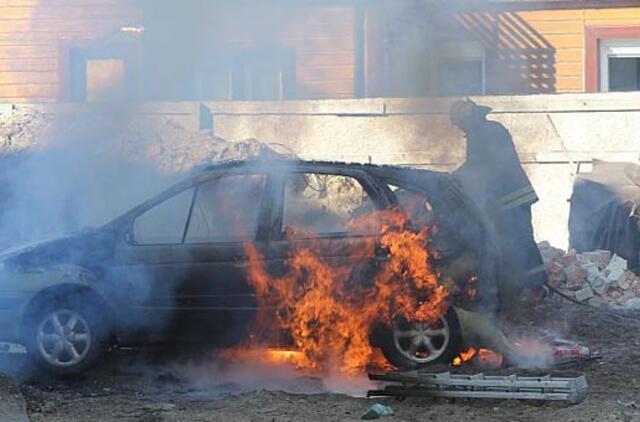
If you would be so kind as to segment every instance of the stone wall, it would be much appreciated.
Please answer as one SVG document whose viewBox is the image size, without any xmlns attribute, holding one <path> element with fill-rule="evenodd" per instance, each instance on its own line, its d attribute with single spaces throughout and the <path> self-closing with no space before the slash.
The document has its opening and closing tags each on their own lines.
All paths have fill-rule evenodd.
<svg viewBox="0 0 640 422">
<path fill-rule="evenodd" d="M 405 165 L 448 171 L 463 162 L 465 144 L 461 134 L 449 124 L 447 113 L 451 99 L 364 99 L 247 103 L 239 102 L 145 104 L 133 107 L 134 112 L 152 119 L 175 121 L 191 131 L 211 133 L 228 141 L 242 141 L 248 138 L 254 138 L 266 143 L 277 151 L 292 153 L 302 158 Z M 541 200 L 534 207 L 534 227 L 538 240 L 547 240 L 555 246 L 566 248 L 568 241 L 567 218 L 573 177 L 578 172 L 589 171 L 590 162 L 595 158 L 617 161 L 638 161 L 640 154 L 640 94 L 630 93 L 613 94 L 609 93 L 484 97 L 473 100 L 493 107 L 490 118 L 501 122 L 511 131 L 523 164 Z M 74 106 L 66 105 L 35 106 L 45 115 L 73 111 Z"/>
</svg>

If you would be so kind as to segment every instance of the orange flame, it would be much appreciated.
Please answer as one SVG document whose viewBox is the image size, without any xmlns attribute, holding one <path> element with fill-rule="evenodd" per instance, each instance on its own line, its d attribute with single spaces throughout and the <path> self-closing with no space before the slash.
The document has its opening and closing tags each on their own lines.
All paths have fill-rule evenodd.
<svg viewBox="0 0 640 422">
<path fill-rule="evenodd" d="M 336 265 L 323 258 L 321 242 L 313 238 L 293 250 L 287 260 L 287 271 L 282 277 L 274 277 L 267 273 L 262 256 L 254 244 L 246 243 L 246 249 L 249 260 L 249 279 L 256 291 L 260 312 L 255 330 L 260 334 L 274 327 L 290 332 L 295 348 L 303 354 L 297 363 L 298 367 L 314 371 L 325 371 L 335 367 L 339 373 L 352 374 L 362 372 L 367 366 L 386 364 L 369 344 L 369 335 L 376 321 L 391 324 L 397 316 L 412 321 L 436 322 L 449 309 L 448 292 L 439 282 L 440 275 L 433 269 L 429 247 L 430 227 L 416 231 L 410 229 L 407 215 L 399 210 L 371 213 L 352 222 L 349 228 L 357 233 L 379 233 L 379 246 L 388 252 L 388 256 L 380 261 L 370 284 L 352 282 L 353 268 L 361 268 L 375 256 L 376 240 L 372 237 L 353 238 L 348 256 L 359 256 L 348 265 Z M 267 309 L 276 309 L 275 315 L 268 313 Z"/>
<path fill-rule="evenodd" d="M 503 365 L 503 355 L 497 352 L 484 348 L 477 349 L 471 346 L 467 351 L 461 352 L 459 356 L 455 357 L 452 362 L 452 365 L 456 366 L 460 366 L 464 363 L 470 361 L 475 358 L 480 366 L 499 367 Z"/>
</svg>

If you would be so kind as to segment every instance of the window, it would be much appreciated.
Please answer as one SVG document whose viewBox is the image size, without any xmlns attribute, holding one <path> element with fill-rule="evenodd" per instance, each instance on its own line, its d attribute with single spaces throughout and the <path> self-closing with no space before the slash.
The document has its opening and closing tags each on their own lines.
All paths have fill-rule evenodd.
<svg viewBox="0 0 640 422">
<path fill-rule="evenodd" d="M 440 95 L 447 96 L 476 95 L 485 94 L 485 56 L 484 49 L 480 44 L 473 42 L 443 42 L 439 46 L 435 53 L 437 62 L 435 86 L 435 92 Z"/>
<path fill-rule="evenodd" d="M 212 60 L 207 64 L 200 66 L 197 73 L 200 100 L 249 100 L 253 101 L 268 100 L 280 100 L 290 98 L 294 95 L 295 87 L 295 60 L 294 53 L 288 49 L 274 48 L 262 48 L 217 52 Z"/>
<path fill-rule="evenodd" d="M 133 74 L 132 70 L 133 60 L 129 51 L 124 48 L 84 48 L 72 49 L 70 53 L 69 94 L 71 100 L 75 101 L 98 102 L 105 101 L 124 100 L 133 96 L 134 88 Z"/>
<path fill-rule="evenodd" d="M 421 225 L 432 225 L 434 218 L 433 207 L 425 192 L 411 190 L 392 185 L 388 185 L 391 190 L 394 194 L 401 208 L 408 214 L 409 218 L 413 223 Z"/>
<path fill-rule="evenodd" d="M 135 243 L 144 245 L 155 244 L 177 244 L 182 243 L 182 241 L 192 199 L 194 188 L 187 190 L 168 199 L 150 209 L 136 218 L 133 227 L 133 235 Z"/>
<path fill-rule="evenodd" d="M 121 100 L 125 99 L 124 64 L 124 60 L 120 59 L 91 59 L 86 61 L 86 83 L 85 90 L 87 102 L 91 102 L 109 100 Z"/>
<path fill-rule="evenodd" d="M 611 91 L 636 91 L 640 90 L 640 39 L 606 39 L 600 41 L 600 90 L 604 92 Z"/>
<path fill-rule="evenodd" d="M 356 217 L 373 211 L 375 208 L 370 198 L 359 181 L 351 177 L 347 176 L 312 173 L 300 173 L 289 176 L 285 188 L 285 196 L 283 220 L 283 230 L 297 237 L 304 237 L 305 233 L 322 234 L 329 234 L 344 233 L 349 231 L 349 223 Z"/>
<path fill-rule="evenodd" d="M 266 177 L 262 175 L 232 175 L 218 178 L 205 182 L 198 186 L 191 216 L 189 221 L 185 239 L 185 243 L 202 243 L 246 240 L 254 238 L 257 230 L 260 207 L 264 190 Z"/>
</svg>

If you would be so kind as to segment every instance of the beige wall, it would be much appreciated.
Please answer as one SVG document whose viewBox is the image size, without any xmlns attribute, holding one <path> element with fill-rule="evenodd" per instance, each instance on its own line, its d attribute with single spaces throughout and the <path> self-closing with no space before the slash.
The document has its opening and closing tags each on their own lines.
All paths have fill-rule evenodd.
<svg viewBox="0 0 640 422">
<path fill-rule="evenodd" d="M 214 134 L 231 141 L 256 138 L 282 151 L 290 151 L 305 159 L 314 159 L 408 165 L 441 170 L 450 170 L 460 164 L 464 156 L 464 142 L 461 134 L 449 124 L 447 114 L 451 99 L 365 99 L 246 103 L 177 103 L 145 104 L 135 108 L 137 113 L 176 120 L 188 128 L 198 131 L 203 117 L 212 116 Z M 475 99 L 494 108 L 490 117 L 501 122 L 511 131 L 522 161 L 541 200 L 534 207 L 534 226 L 537 240 L 548 240 L 558 247 L 567 247 L 568 200 L 571 192 L 572 178 L 580 162 L 581 171 L 587 171 L 592 158 L 638 162 L 640 155 L 640 94 L 577 94 L 485 97 Z M 70 105 L 37 106 L 47 113 L 74 110 Z"/>
<path fill-rule="evenodd" d="M 216 103 L 206 104 L 213 114 L 215 134 L 230 140 L 240 140 L 251 136 L 266 142 L 281 143 L 303 158 L 410 165 L 442 170 L 451 170 L 462 162 L 465 148 L 461 133 L 451 126 L 446 115 L 451 99 L 368 99 L 364 100 L 302 102 L 262 104 L 250 103 Z M 548 240 L 557 246 L 566 248 L 568 243 L 567 224 L 572 181 L 580 162 L 580 171 L 589 171 L 589 163 L 593 158 L 637 162 L 640 157 L 640 94 L 564 94 L 556 95 L 486 97 L 475 99 L 494 108 L 490 118 L 500 121 L 511 131 L 522 161 L 540 198 L 540 202 L 534 206 L 534 226 L 537 240 Z"/>
</svg>

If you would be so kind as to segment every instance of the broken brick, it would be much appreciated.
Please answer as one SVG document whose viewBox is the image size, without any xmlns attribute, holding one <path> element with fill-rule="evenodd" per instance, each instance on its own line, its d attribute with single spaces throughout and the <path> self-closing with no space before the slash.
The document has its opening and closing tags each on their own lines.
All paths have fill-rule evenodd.
<svg viewBox="0 0 640 422">
<path fill-rule="evenodd" d="M 594 297 L 594 293 L 591 287 L 587 286 L 582 289 L 575 292 L 574 294 L 574 298 L 578 301 L 582 302 Z"/>
<path fill-rule="evenodd" d="M 585 252 L 580 255 L 590 262 L 595 264 L 601 269 L 605 268 L 609 264 L 611 257 L 610 251 L 604 250 L 595 250 L 597 251 Z"/>
<path fill-rule="evenodd" d="M 565 273 L 567 281 L 567 288 L 574 288 L 581 287 L 585 283 L 588 274 L 586 270 L 576 265 L 571 265 L 565 269 Z"/>
<path fill-rule="evenodd" d="M 635 283 L 635 276 L 633 273 L 629 272 L 625 274 L 624 278 L 623 278 L 617 282 L 618 286 L 622 289 L 627 290 Z"/>
<path fill-rule="evenodd" d="M 594 292 L 599 295 L 604 295 L 607 291 L 610 284 L 607 279 L 601 276 L 599 276 L 590 281 L 590 285 Z"/>
</svg>

